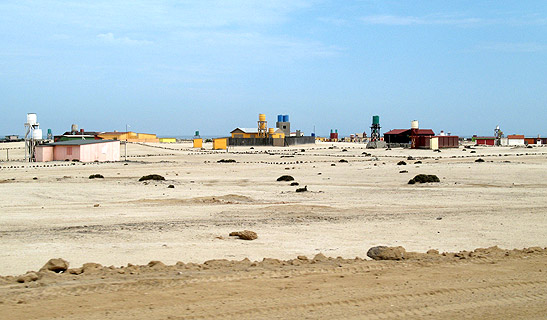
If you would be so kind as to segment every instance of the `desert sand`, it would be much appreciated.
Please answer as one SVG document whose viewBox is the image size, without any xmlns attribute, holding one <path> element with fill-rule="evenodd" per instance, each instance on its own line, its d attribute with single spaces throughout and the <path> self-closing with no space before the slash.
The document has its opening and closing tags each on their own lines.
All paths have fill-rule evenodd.
<svg viewBox="0 0 547 320">
<path fill-rule="evenodd" d="M 362 144 L 330 143 L 285 148 L 235 147 L 226 152 L 213 150 L 206 143 L 205 150 L 193 150 L 189 143 L 171 144 L 128 145 L 128 162 L 83 164 L 69 162 L 31 163 L 5 160 L 5 149 L 0 154 L 0 209 L 0 276 L 0 313 L 12 319 L 86 318 L 90 319 L 179 318 L 372 318 L 543 318 L 547 311 L 547 254 L 542 248 L 547 246 L 547 148 L 472 147 L 434 152 L 430 150 L 367 150 Z M 368 248 L 379 245 L 400 246 L 422 254 L 433 248 L 441 252 L 458 252 L 498 246 L 479 257 L 445 255 L 440 258 L 394 261 L 370 261 L 366 256 Z M 51 258 L 64 258 L 76 269 L 91 261 L 108 267 L 89 272 L 40 275 L 37 281 L 17 283 L 17 276 L 42 267 Z M 441 182 L 409 185 L 408 180 L 419 174 L 435 174 Z M 230 237 L 228 233 L 247 229 L 259 234 L 252 242 Z M 22 144 L 10 143 L 10 159 L 23 159 Z M 141 175 L 161 174 L 166 181 L 138 182 Z M 292 175 L 299 186 L 275 180 L 282 175 Z M 202 263 L 215 259 L 227 259 L 213 267 Z M 105 179 L 88 179 L 91 174 L 102 174 Z M 222 159 L 234 159 L 236 163 L 218 163 Z M 294 192 L 297 188 L 306 186 L 309 192 Z M 152 259 L 167 265 L 147 265 Z M 504 249 L 531 248 L 516 252 Z M 298 256 L 310 258 L 302 263 Z"/>
</svg>

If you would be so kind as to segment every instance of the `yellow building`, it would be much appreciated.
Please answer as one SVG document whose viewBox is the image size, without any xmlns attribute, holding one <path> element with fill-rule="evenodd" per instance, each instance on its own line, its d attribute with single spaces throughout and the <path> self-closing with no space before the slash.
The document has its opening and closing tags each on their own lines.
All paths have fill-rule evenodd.
<svg viewBox="0 0 547 320">
<path fill-rule="evenodd" d="M 133 142 L 159 142 L 159 140 L 155 134 L 140 133 L 130 132 L 118 132 L 104 132 L 97 135 L 99 138 L 107 140 L 115 140 Z"/>
<path fill-rule="evenodd" d="M 199 138 L 195 138 L 197 139 L 193 139 L 193 147 L 196 148 L 202 148 L 203 144 L 203 139 Z"/>
<path fill-rule="evenodd" d="M 162 143 L 176 143 L 176 138 L 159 138 L 159 142 Z"/>
<path fill-rule="evenodd" d="M 213 150 L 226 150 L 227 148 L 227 138 L 216 138 L 218 139 L 213 139 Z"/>
<path fill-rule="evenodd" d="M 231 131 L 231 137 L 234 138 L 259 138 L 258 132 L 258 128 L 239 128 L 239 127 Z M 268 137 L 271 138 L 284 138 L 285 136 L 284 132 L 280 129 L 269 128 L 268 133 Z"/>
</svg>

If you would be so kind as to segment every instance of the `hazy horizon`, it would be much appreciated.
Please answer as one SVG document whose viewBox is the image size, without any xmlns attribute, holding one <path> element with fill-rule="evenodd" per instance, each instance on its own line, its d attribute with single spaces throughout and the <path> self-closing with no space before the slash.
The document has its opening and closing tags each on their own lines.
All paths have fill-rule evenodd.
<svg viewBox="0 0 547 320">
<path fill-rule="evenodd" d="M 364 131 L 369 133 L 373 115 L 379 115 L 383 133 L 391 129 L 410 128 L 410 120 L 420 120 L 420 127 L 462 136 L 491 135 L 498 124 L 506 134 L 547 135 L 547 1 L 466 1 L 448 2 L 289 0 L 251 1 L 116 1 L 70 2 L 58 0 L 30 1 L 1 1 L 0 56 L 0 133 L 22 135 L 27 112 L 36 112 L 44 134 L 50 127 L 56 135 L 68 131 L 73 123 L 89 131 L 124 131 L 127 123 L 132 131 L 181 136 L 191 135 L 197 130 L 207 135 L 228 135 L 235 127 L 255 127 L 259 113 L 265 113 L 270 127 L 275 126 L 277 114 L 290 114 L 292 128 L 324 135 L 337 128 L 341 136 Z"/>
</svg>

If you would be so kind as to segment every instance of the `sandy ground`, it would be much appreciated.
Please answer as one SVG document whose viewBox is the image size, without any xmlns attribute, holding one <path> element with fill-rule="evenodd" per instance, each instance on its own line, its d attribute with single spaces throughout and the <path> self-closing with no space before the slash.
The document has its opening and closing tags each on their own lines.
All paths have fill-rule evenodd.
<svg viewBox="0 0 547 320">
<path fill-rule="evenodd" d="M 89 261 L 118 267 L 129 264 L 144 265 L 153 259 L 172 265 L 178 261 L 200 263 L 212 259 L 241 260 L 245 258 L 261 261 L 264 257 L 287 260 L 302 254 L 311 258 L 317 254 L 348 259 L 365 256 L 368 248 L 378 245 L 403 246 L 408 250 L 424 252 L 430 249 L 452 252 L 494 246 L 511 249 L 547 245 L 547 148 L 484 148 L 445 150 L 439 153 L 428 150 L 367 150 L 360 144 L 328 143 L 311 146 L 284 148 L 234 147 L 229 153 L 192 150 L 189 144 L 128 145 L 128 162 L 96 164 L 67 163 L 27 164 L 18 161 L 0 162 L 0 275 L 15 275 L 38 269 L 50 258 L 63 257 L 75 268 Z M 462 275 L 462 287 L 467 273 L 472 278 L 491 268 L 493 286 L 535 282 L 531 269 L 546 270 L 545 254 L 529 258 L 509 259 L 490 264 L 434 264 L 435 271 L 421 265 L 407 269 L 417 282 L 433 271 L 433 279 L 440 285 L 454 273 Z M 344 281 L 329 273 L 303 276 L 293 283 L 282 274 L 254 282 L 250 279 L 218 284 L 226 290 L 243 291 L 239 286 L 256 286 L 264 300 L 275 283 L 285 283 L 293 296 L 300 296 L 305 283 L 314 283 L 313 292 L 334 303 L 332 310 L 341 309 L 328 294 L 345 296 L 345 288 L 357 295 L 359 282 L 367 293 L 374 280 L 366 271 L 344 274 Z M 436 184 L 408 185 L 408 180 L 420 173 L 437 175 L 442 181 Z M 28 284 L 10 284 L 3 287 L 5 303 L 0 304 L 0 311 L 15 308 L 7 297 Z M 230 232 L 245 229 L 258 232 L 258 240 L 244 241 L 227 236 Z M 275 180 L 284 173 L 293 176 L 300 186 L 307 186 L 309 192 L 295 193 L 296 186 Z M 137 181 L 141 176 L 153 173 L 164 175 L 166 181 L 145 183 Z M 22 144 L 0 145 L 11 148 L 10 159 L 23 158 Z M 545 295 L 523 300 L 526 305 L 546 304 Z M 407 270 L 403 262 L 387 268 L 394 273 Z M 150 285 L 155 296 L 161 297 L 165 288 Z M 520 275 L 505 279 L 510 270 L 518 270 Z M 103 174 L 104 179 L 88 179 L 90 174 Z M 314 305 L 303 304 L 301 311 L 316 309 Z M 235 159 L 237 163 L 216 163 L 221 159 Z M 354 305 L 363 306 L 364 297 L 358 296 Z M 53 296 L 57 287 L 44 284 Z M 195 312 L 192 316 L 208 318 L 207 313 Z M 317 279 L 330 284 L 328 288 L 317 285 Z M 470 285 L 458 295 L 468 297 Z M 101 296 L 102 289 L 85 293 Z M 359 318 L 359 307 L 349 317 Z M 165 318 L 177 313 L 156 313 Z M 269 318 L 258 314 L 251 314 L 250 318 Z M 502 300 L 492 300 L 494 306 L 508 297 L 500 296 Z M 5 150 L 0 150 L 0 160 L 5 158 Z M 100 313 L 85 315 L 100 319 Z M 309 318 L 317 318 L 318 314 L 309 313 Z M 182 295 L 175 286 L 172 293 Z M 271 311 L 282 319 L 283 313 Z M 52 312 L 47 318 L 61 316 Z M 408 165 L 396 165 L 402 159 Z M 425 284 L 416 285 L 423 292 Z"/>
</svg>

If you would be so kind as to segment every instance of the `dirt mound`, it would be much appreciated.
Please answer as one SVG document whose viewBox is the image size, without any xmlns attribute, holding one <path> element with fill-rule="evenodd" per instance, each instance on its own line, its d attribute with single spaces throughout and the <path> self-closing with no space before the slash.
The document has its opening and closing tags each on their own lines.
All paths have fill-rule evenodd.
<svg viewBox="0 0 547 320">
<path fill-rule="evenodd" d="M 162 176 L 157 174 L 153 174 L 149 175 L 143 176 L 138 180 L 141 181 L 153 180 L 160 181 L 164 180 L 166 179 Z"/>
<path fill-rule="evenodd" d="M 240 231 L 232 232 L 228 235 L 231 236 L 236 236 L 243 240 L 254 240 L 258 238 L 257 233 L 249 230 L 242 230 L 244 231 Z"/>
<path fill-rule="evenodd" d="M 56 273 L 65 272 L 68 268 L 69 264 L 66 260 L 59 258 L 53 258 L 55 259 L 51 259 L 39 270 L 42 271 L 51 271 Z"/>
<path fill-rule="evenodd" d="M 250 203 L 255 202 L 252 198 L 245 196 L 233 194 L 230 194 L 222 196 L 215 196 L 197 197 L 186 199 L 142 199 L 133 201 L 125 202 L 126 203 L 138 204 L 139 205 L 145 204 L 163 206 L 188 205 L 211 204 L 229 204 Z"/>
<path fill-rule="evenodd" d="M 293 181 L 295 180 L 294 177 L 293 177 L 289 175 L 284 175 L 277 178 L 277 181 Z"/>
<path fill-rule="evenodd" d="M 381 246 L 377 246 L 369 249 L 366 255 L 374 260 L 401 260 L 405 258 L 406 251 L 402 246 L 394 247 Z"/>
<path fill-rule="evenodd" d="M 422 183 L 439 182 L 440 182 L 440 180 L 436 175 L 432 175 L 418 174 L 413 179 L 409 180 L 408 184 Z"/>
</svg>

